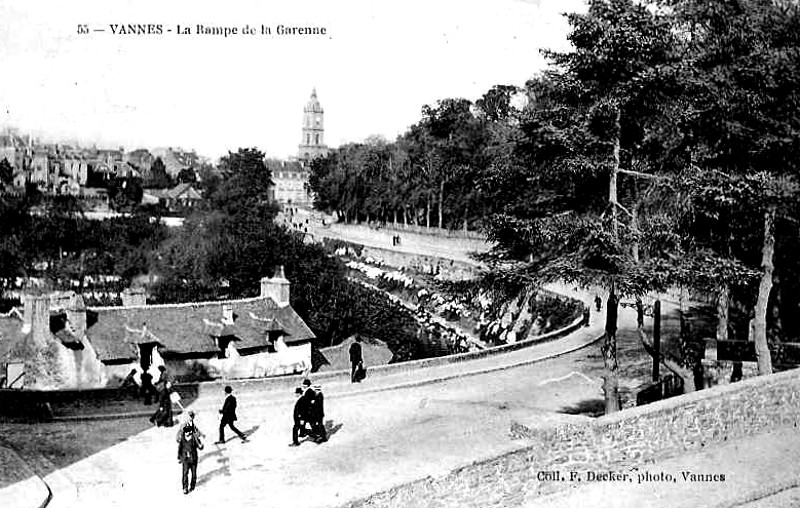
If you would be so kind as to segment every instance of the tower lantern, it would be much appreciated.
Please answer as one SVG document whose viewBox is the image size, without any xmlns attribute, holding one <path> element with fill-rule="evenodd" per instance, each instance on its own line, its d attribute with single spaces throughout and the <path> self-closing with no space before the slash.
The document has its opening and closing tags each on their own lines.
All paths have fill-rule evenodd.
<svg viewBox="0 0 800 508">
<path fill-rule="evenodd" d="M 298 159 L 305 163 L 316 157 L 328 154 L 328 149 L 324 142 L 324 111 L 317 97 L 316 89 L 314 88 L 308 101 L 303 110 L 302 140 L 299 146 Z"/>
</svg>

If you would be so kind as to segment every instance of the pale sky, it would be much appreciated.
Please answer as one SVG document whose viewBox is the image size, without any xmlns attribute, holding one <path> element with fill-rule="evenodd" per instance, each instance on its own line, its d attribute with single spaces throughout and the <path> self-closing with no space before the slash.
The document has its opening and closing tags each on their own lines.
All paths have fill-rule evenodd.
<svg viewBox="0 0 800 508">
<path fill-rule="evenodd" d="M 545 67 L 540 48 L 567 50 L 567 22 L 559 13 L 586 10 L 582 0 L 419 0 L 372 2 L 365 0 L 214 0 L 0 0 L 0 127 L 9 126 L 51 137 L 125 148 L 179 146 L 214 158 L 238 147 L 256 146 L 272 157 L 295 156 L 301 136 L 302 109 L 315 86 L 325 113 L 325 142 L 332 147 L 378 134 L 392 140 L 420 119 L 421 106 L 449 96 L 475 100 L 496 83 L 519 85 Z M 194 34 L 197 25 L 238 27 L 268 25 L 274 30 L 271 36 L 203 36 Z M 113 35 L 109 24 L 163 24 L 163 35 Z M 280 36 L 274 31 L 277 25 L 326 27 L 328 36 Z M 78 23 L 106 31 L 78 35 Z M 176 35 L 177 25 L 192 27 L 192 35 Z"/>
</svg>

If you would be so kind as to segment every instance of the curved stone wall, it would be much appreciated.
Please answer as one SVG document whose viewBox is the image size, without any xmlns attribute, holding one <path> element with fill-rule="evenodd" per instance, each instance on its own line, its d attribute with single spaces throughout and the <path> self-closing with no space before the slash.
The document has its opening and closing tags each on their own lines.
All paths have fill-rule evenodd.
<svg viewBox="0 0 800 508">
<path fill-rule="evenodd" d="M 627 410 L 581 424 L 571 424 L 542 429 L 530 429 L 517 425 L 512 428 L 512 435 L 521 441 L 521 449 L 491 459 L 470 463 L 442 477 L 432 477 L 398 486 L 388 491 L 344 505 L 348 508 L 454 507 L 497 508 L 534 505 L 537 496 L 569 488 L 570 482 L 540 481 L 539 473 L 543 471 L 575 471 L 584 476 L 587 471 L 623 471 L 650 461 L 665 459 L 686 452 L 698 450 L 708 445 L 789 426 L 797 427 L 800 422 L 800 369 L 717 387 Z"/>
</svg>

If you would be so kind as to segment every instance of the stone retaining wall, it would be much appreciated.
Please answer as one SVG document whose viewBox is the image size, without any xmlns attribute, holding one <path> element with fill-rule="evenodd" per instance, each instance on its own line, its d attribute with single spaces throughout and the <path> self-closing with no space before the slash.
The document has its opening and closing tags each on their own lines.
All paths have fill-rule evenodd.
<svg viewBox="0 0 800 508">
<path fill-rule="evenodd" d="M 572 424 L 533 430 L 517 425 L 511 431 L 517 438 L 532 441 L 530 445 L 496 458 L 472 463 L 439 478 L 430 477 L 396 487 L 388 491 L 344 505 L 348 508 L 429 507 L 479 507 L 484 508 L 532 505 L 534 497 L 569 488 L 570 482 L 542 481 L 541 472 L 560 471 L 563 477 L 571 471 L 580 472 L 585 479 L 585 472 L 625 471 L 649 461 L 665 459 L 682 453 L 695 451 L 709 445 L 800 423 L 800 369 L 693 393 L 621 412 L 583 424 Z"/>
<path fill-rule="evenodd" d="M 141 398 L 133 391 L 113 388 L 100 388 L 85 390 L 59 390 L 47 391 L 0 389 L 0 419 L 48 420 L 52 418 L 75 417 L 84 414 L 119 414 L 155 410 L 155 406 L 143 406 Z M 505 353 L 562 337 L 582 327 L 582 319 L 576 319 L 568 326 L 524 341 L 473 352 L 424 359 L 378 366 L 368 367 L 368 376 L 372 378 L 473 360 Z M 181 395 L 185 405 L 206 394 L 221 395 L 225 385 L 231 385 L 237 393 L 257 393 L 266 390 L 285 390 L 289 393 L 302 382 L 302 375 L 289 375 L 277 377 L 230 380 L 219 380 L 196 383 L 178 383 L 173 387 Z M 332 379 L 350 379 L 349 369 L 312 374 L 314 380 L 321 383 Z"/>
</svg>

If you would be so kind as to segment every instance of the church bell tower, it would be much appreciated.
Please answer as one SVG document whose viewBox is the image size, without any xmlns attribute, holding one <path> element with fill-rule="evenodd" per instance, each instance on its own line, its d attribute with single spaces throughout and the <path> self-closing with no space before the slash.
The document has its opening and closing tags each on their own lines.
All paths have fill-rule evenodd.
<svg viewBox="0 0 800 508">
<path fill-rule="evenodd" d="M 317 97 L 316 90 L 314 87 L 310 98 L 303 110 L 303 120 L 301 144 L 299 146 L 298 157 L 304 164 L 316 157 L 323 156 L 328 153 L 328 149 L 324 142 L 324 122 L 323 124 L 324 112 L 322 107 Z"/>
</svg>

